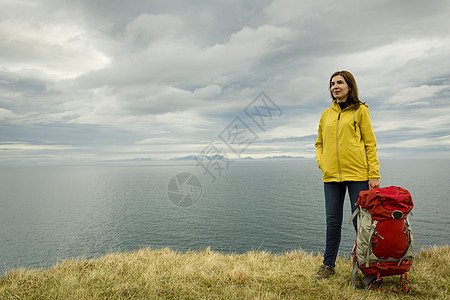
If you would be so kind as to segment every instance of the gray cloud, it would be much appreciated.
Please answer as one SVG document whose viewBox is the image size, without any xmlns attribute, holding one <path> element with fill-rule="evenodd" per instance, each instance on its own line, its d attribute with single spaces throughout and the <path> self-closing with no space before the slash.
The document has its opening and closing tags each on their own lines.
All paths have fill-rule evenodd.
<svg viewBox="0 0 450 300">
<path fill-rule="evenodd" d="M 265 131 L 258 131 L 258 140 L 247 149 L 246 155 L 258 157 L 275 155 L 314 156 L 314 139 L 320 114 L 330 103 L 327 82 L 330 74 L 341 68 L 353 71 L 359 85 L 361 98 L 369 104 L 381 155 L 424 154 L 449 156 L 450 103 L 450 36 L 448 32 L 450 5 L 449 1 L 346 1 L 342 2 L 281 0 L 225 2 L 197 1 L 66 1 L 47 0 L 37 2 L 17 1 L 0 3 L 0 140 L 5 154 L 0 162 L 31 161 L 89 161 L 146 157 L 165 158 L 198 153 L 237 116 L 243 116 L 243 110 L 261 91 L 265 91 L 283 110 L 284 114 Z"/>
</svg>

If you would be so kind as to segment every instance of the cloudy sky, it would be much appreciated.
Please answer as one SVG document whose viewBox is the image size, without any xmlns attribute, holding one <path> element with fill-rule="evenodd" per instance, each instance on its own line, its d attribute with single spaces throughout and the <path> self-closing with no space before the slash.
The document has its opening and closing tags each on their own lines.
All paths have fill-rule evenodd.
<svg viewBox="0 0 450 300">
<path fill-rule="evenodd" d="M 256 157 L 283 155 L 315 157 L 314 145 L 320 113 L 331 104 L 327 84 L 333 71 L 345 69 L 354 73 L 360 92 L 360 98 L 369 104 L 380 157 L 450 157 L 450 1 L 382 0 L 367 1 L 237 0 L 220 1 L 190 0 L 109 0 L 0 0 L 0 164 L 88 162 L 145 158 L 162 159 L 199 154 L 211 143 L 233 158 L 233 153 L 221 139 L 225 129 L 232 128 L 238 116 L 255 136 L 240 155 Z M 280 110 L 261 129 L 245 113 L 245 109 L 263 91 Z"/>
</svg>

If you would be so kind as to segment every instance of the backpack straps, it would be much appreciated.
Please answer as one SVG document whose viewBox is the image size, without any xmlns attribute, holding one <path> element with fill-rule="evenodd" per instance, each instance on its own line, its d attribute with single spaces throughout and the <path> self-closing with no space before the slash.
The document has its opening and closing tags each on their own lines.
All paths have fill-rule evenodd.
<svg viewBox="0 0 450 300">
<path fill-rule="evenodd" d="M 408 241 L 408 245 L 407 250 L 403 256 L 399 259 L 398 265 L 399 267 L 405 258 L 409 253 L 408 253 L 411 246 L 412 241 L 411 238 L 412 235 L 411 230 L 408 219 L 406 217 L 405 221 L 405 225 L 406 225 L 405 231 L 408 232 L 408 237 L 409 235 Z"/>
<path fill-rule="evenodd" d="M 391 292 L 397 294 L 399 294 L 399 292 L 395 290 L 389 289 L 381 288 L 382 283 L 383 285 L 383 280 L 381 277 L 379 271 L 377 274 L 377 279 L 372 283 L 371 287 L 379 291 L 386 291 Z M 410 284 L 407 279 L 407 274 L 406 272 L 402 274 L 401 273 L 400 280 L 402 283 L 402 287 L 404 295 L 405 294 L 410 292 Z M 378 285 L 378 287 L 374 286 L 377 285 Z"/>
<path fill-rule="evenodd" d="M 352 283 L 352 287 L 355 288 L 356 279 L 359 267 L 357 261 L 356 257 L 354 257 L 353 260 L 353 265 L 351 281 Z"/>
<path fill-rule="evenodd" d="M 348 220 L 348 224 L 351 224 L 354 218 L 356 217 L 360 210 L 360 208 L 358 205 L 357 207 L 353 213 L 349 221 Z"/>
<path fill-rule="evenodd" d="M 374 221 L 371 226 L 371 228 L 369 232 L 369 237 L 367 250 L 365 258 L 366 263 L 366 267 L 369 267 L 370 255 L 370 254 L 372 247 L 372 239 L 375 232 L 378 221 Z"/>
</svg>

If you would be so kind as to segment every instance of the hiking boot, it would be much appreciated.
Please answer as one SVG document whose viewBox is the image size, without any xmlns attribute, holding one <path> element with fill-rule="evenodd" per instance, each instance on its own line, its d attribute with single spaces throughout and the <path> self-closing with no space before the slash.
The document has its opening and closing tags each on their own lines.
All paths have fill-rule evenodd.
<svg viewBox="0 0 450 300">
<path fill-rule="evenodd" d="M 335 274 L 335 273 L 334 269 L 329 266 L 325 265 L 322 265 L 318 271 L 313 277 L 313 279 L 324 279 L 329 277 L 330 276 Z"/>
<path fill-rule="evenodd" d="M 365 275 L 363 280 L 361 281 L 360 286 L 363 289 L 370 287 L 373 281 L 374 282 L 376 280 L 376 276 L 371 276 Z"/>
</svg>

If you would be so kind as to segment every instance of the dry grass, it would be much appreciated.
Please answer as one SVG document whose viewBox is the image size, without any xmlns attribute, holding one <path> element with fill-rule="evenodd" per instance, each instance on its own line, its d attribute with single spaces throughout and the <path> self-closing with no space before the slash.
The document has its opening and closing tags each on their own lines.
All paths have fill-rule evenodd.
<svg viewBox="0 0 450 300">
<path fill-rule="evenodd" d="M 319 281 L 312 280 L 311 276 L 316 272 L 322 261 L 322 257 L 298 251 L 275 255 L 266 252 L 254 251 L 243 254 L 223 254 L 206 249 L 202 251 L 181 253 L 168 249 L 155 250 L 144 249 L 134 252 L 109 254 L 95 260 L 77 259 L 63 261 L 49 269 L 35 270 L 19 269 L 8 272 L 0 281 L 0 299 L 234 299 L 387 299 L 408 298 L 431 299 L 450 299 L 450 246 L 422 250 L 415 259 L 415 269 L 410 271 L 411 292 L 407 295 L 369 290 L 352 289 L 350 281 L 352 262 L 341 258 L 337 263 L 336 274 L 330 279 Z M 384 287 L 400 290 L 399 275 L 385 279 Z"/>
</svg>

